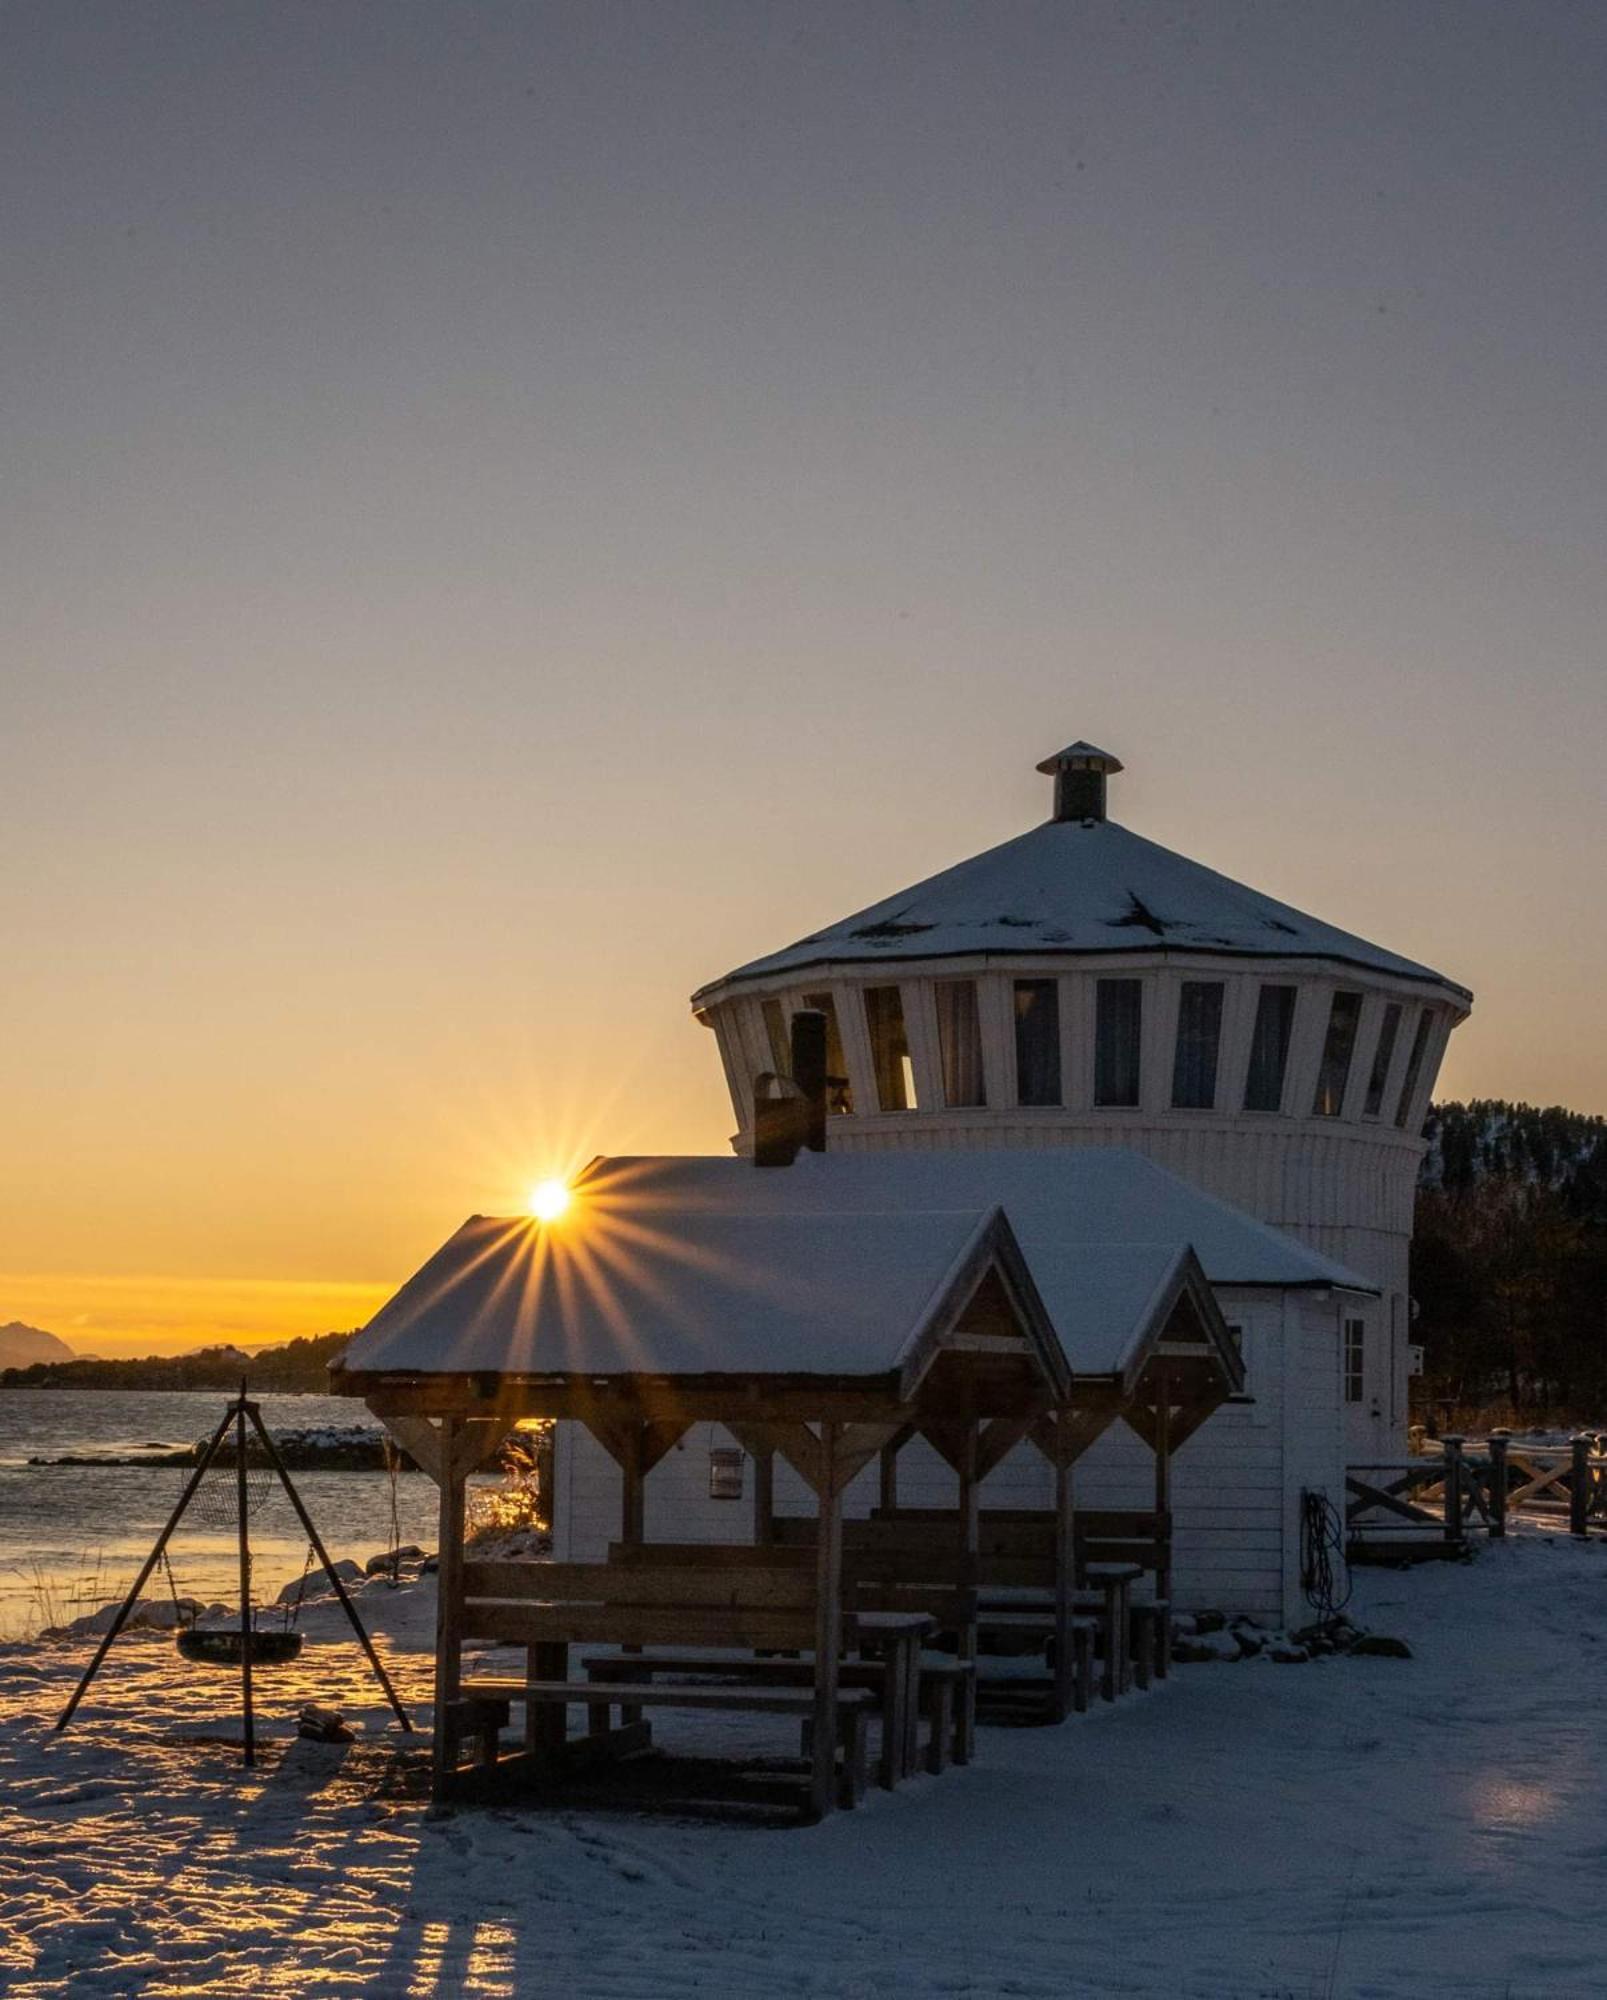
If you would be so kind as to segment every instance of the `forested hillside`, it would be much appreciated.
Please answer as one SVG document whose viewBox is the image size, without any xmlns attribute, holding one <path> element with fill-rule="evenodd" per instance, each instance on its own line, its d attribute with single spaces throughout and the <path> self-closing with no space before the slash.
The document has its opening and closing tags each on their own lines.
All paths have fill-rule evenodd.
<svg viewBox="0 0 1607 2000">
<path fill-rule="evenodd" d="M 1414 1334 L 1424 1347 L 1429 1392 L 1468 1405 L 1505 1400 L 1519 1414 L 1544 1410 L 1597 1421 L 1607 1418 L 1607 1118 L 1493 1100 L 1435 1105 L 1425 1130 L 1430 1143 L 1419 1183 L 1411 1289 L 1421 1309 Z"/>
<path fill-rule="evenodd" d="M 78 1359 L 56 1364 L 42 1363 L 0 1371 L 0 1387 L 168 1390 L 236 1389 L 243 1374 L 255 1391 L 322 1392 L 327 1387 L 327 1365 L 353 1336 L 348 1331 L 301 1338 L 247 1355 L 232 1347 L 216 1346 L 178 1355 L 105 1360 Z"/>
</svg>

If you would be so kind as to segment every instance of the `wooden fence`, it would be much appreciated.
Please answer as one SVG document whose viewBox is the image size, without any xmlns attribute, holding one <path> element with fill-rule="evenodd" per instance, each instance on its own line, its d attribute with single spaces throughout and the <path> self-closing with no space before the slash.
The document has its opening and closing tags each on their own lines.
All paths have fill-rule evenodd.
<svg viewBox="0 0 1607 2000">
<path fill-rule="evenodd" d="M 1462 1436 L 1443 1437 L 1438 1452 L 1400 1461 L 1353 1465 L 1347 1468 L 1346 1534 L 1352 1559 L 1455 1553 L 1476 1525 L 1496 1539 L 1505 1535 L 1508 1517 L 1518 1511 L 1566 1516 L 1571 1535 L 1586 1537 L 1593 1522 L 1607 1528 L 1607 1457 L 1596 1434 L 1580 1434 L 1564 1446 L 1535 1446 L 1515 1441 L 1499 1430 L 1471 1448 Z"/>
</svg>

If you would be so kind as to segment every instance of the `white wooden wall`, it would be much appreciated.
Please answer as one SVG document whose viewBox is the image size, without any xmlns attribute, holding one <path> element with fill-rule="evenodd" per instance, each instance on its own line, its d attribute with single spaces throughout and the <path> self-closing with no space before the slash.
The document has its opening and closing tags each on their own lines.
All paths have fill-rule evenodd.
<svg viewBox="0 0 1607 2000">
<path fill-rule="evenodd" d="M 1306 1622 L 1299 1586 L 1299 1501 L 1303 1487 L 1322 1489 L 1342 1512 L 1344 1455 L 1340 1397 L 1340 1321 L 1345 1308 L 1333 1297 L 1223 1289 L 1218 1295 L 1226 1318 L 1246 1329 L 1247 1376 L 1254 1403 L 1225 1405 L 1185 1444 L 1174 1459 L 1175 1601 L 1179 1608 L 1242 1612 L 1274 1625 Z M 718 1424 L 700 1423 L 646 1479 L 646 1534 L 652 1540 L 746 1542 L 753 1533 L 753 1466 L 745 1464 L 742 1500 L 709 1498 L 709 1452 L 734 1442 Z M 620 1530 L 621 1484 L 618 1468 L 587 1431 L 566 1422 L 559 1426 L 555 1455 L 554 1551 L 560 1560 L 601 1561 Z M 1077 1502 L 1092 1507 L 1150 1507 L 1154 1491 L 1153 1456 L 1136 1434 L 1119 1422 L 1079 1461 L 1074 1485 Z M 1053 1475 L 1039 1453 L 1024 1445 L 1002 1462 L 983 1487 L 983 1506 L 1050 1506 Z M 951 1506 L 957 1498 L 955 1476 L 923 1440 L 916 1439 L 899 1456 L 899 1501 L 910 1506 Z M 789 1467 L 777 1461 L 774 1503 L 779 1514 L 813 1514 L 814 1498 Z M 855 1481 L 844 1501 L 849 1515 L 865 1516 L 877 1502 L 879 1472 L 873 1463 Z"/>
</svg>

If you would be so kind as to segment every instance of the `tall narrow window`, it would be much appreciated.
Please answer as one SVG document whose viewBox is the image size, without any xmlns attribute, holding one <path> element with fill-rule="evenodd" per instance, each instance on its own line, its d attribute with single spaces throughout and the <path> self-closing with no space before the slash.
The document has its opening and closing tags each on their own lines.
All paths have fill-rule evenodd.
<svg viewBox="0 0 1607 2000">
<path fill-rule="evenodd" d="M 1433 1020 L 1432 1010 L 1426 1006 L 1421 1010 L 1416 1026 L 1398 1103 L 1395 1122 L 1398 1127 L 1405 1129 L 1418 1088 Z"/>
<path fill-rule="evenodd" d="M 986 1102 L 977 989 L 974 980 L 939 981 L 934 988 L 937 1017 L 944 1103 L 949 1108 L 982 1106 Z"/>
<path fill-rule="evenodd" d="M 1313 1116 L 1337 1117 L 1341 1113 L 1353 1055 L 1362 997 L 1359 993 L 1342 991 L 1333 996 L 1313 1105 Z"/>
<path fill-rule="evenodd" d="M 1364 1116 L 1373 1117 L 1380 1115 L 1388 1076 L 1397 1040 L 1402 1013 L 1401 1005 L 1391 1004 L 1385 1007 L 1368 1082 L 1364 1106 Z"/>
<path fill-rule="evenodd" d="M 791 1056 L 789 1032 L 780 1001 L 774 998 L 767 998 L 760 1004 L 773 1073 L 781 1076 L 791 1075 Z"/>
<path fill-rule="evenodd" d="M 1173 1108 L 1213 1109 L 1215 1104 L 1218 1058 L 1223 1009 L 1224 985 L 1220 982 L 1187 982 L 1181 986 L 1172 1091 Z"/>
<path fill-rule="evenodd" d="M 1138 1106 L 1140 1091 L 1142 1008 L 1142 982 L 1136 979 L 1104 979 L 1096 982 L 1096 1019 L 1094 1101 L 1097 1107 Z"/>
<path fill-rule="evenodd" d="M 1058 982 L 1052 978 L 1014 981 L 1015 1036 L 1018 1104 L 1025 1106 L 1060 1105 L 1061 1098 Z"/>
<path fill-rule="evenodd" d="M 804 995 L 802 1004 L 805 1008 L 823 1013 L 826 1020 L 827 1111 L 836 1114 L 851 1114 L 854 1108 L 851 1082 L 847 1070 L 834 996 L 829 991 Z"/>
<path fill-rule="evenodd" d="M 1359 1318 L 1347 1318 L 1344 1323 L 1344 1399 L 1347 1404 L 1363 1402 L 1365 1390 L 1365 1321 Z"/>
<path fill-rule="evenodd" d="M 864 999 L 879 1109 L 885 1113 L 916 1109 L 915 1087 L 900 989 L 896 986 L 866 987 Z"/>
<path fill-rule="evenodd" d="M 1262 985 L 1259 993 L 1244 1095 L 1245 1110 L 1277 1113 L 1281 1111 L 1286 1067 L 1296 1007 L 1297 989 L 1290 985 Z"/>
</svg>

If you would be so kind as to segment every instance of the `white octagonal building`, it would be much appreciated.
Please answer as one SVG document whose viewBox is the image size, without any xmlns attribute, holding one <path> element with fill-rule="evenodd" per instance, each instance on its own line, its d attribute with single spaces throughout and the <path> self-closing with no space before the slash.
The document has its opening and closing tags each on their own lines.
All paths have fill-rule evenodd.
<svg viewBox="0 0 1607 2000">
<path fill-rule="evenodd" d="M 1032 830 L 739 968 L 697 992 L 693 1010 L 715 1032 L 738 1123 L 735 1150 L 751 1151 L 754 1092 L 765 1072 L 787 1073 L 791 1013 L 811 1009 L 827 1015 L 831 1153 L 894 1149 L 1116 1146 L 1133 1149 L 1368 1278 L 1382 1294 L 1377 1313 L 1347 1321 L 1343 1388 L 1351 1459 L 1391 1447 L 1406 1419 L 1408 1256 L 1423 1120 L 1450 1031 L 1470 1012 L 1471 994 L 1442 974 L 1296 910 L 1127 830 L 1106 817 L 1106 782 L 1123 767 L 1112 755 L 1079 741 L 1037 766 L 1055 780 L 1054 816 Z"/>
</svg>

